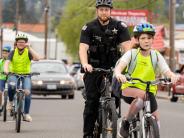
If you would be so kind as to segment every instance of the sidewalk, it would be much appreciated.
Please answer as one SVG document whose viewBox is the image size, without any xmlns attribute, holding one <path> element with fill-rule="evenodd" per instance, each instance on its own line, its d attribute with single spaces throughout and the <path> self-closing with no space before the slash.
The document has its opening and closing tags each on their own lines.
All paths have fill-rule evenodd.
<svg viewBox="0 0 184 138">
<path fill-rule="evenodd" d="M 163 99 L 170 100 L 171 96 L 169 96 L 167 91 L 158 91 L 156 97 L 159 99 Z"/>
<path fill-rule="evenodd" d="M 160 99 L 170 100 L 172 96 L 170 95 L 169 97 L 168 92 L 169 91 L 158 91 L 156 96 L 159 100 Z M 184 102 L 184 95 L 179 96 L 179 99 L 177 99 L 183 102 Z M 172 93 L 171 92 L 171 94 L 172 94 Z"/>
</svg>

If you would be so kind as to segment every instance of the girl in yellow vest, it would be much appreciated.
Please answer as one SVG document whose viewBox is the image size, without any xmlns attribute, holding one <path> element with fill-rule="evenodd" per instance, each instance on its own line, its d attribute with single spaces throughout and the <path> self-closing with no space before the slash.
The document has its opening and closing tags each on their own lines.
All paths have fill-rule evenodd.
<svg viewBox="0 0 184 138">
<path fill-rule="evenodd" d="M 17 34 L 16 38 L 15 39 L 15 49 L 12 51 L 10 53 L 6 62 L 5 63 L 4 67 L 4 71 L 7 75 L 9 71 L 9 66 L 11 62 L 11 71 L 12 73 L 21 74 L 28 74 L 32 71 L 30 70 L 31 66 L 31 60 L 35 60 L 36 61 L 42 58 L 30 47 L 30 44 L 28 44 L 28 37 L 24 34 Z M 25 77 L 23 80 L 23 89 L 24 89 L 26 93 L 24 111 L 24 120 L 30 122 L 32 121 L 32 118 L 29 113 L 31 102 L 31 78 L 29 77 Z M 8 92 L 10 104 L 10 108 L 12 108 L 14 93 L 15 95 L 15 87 L 12 87 L 10 82 L 14 82 L 16 85 L 18 79 L 15 75 L 11 75 L 8 79 Z"/>
<path fill-rule="evenodd" d="M 143 108 L 143 104 L 146 87 L 146 85 L 134 84 L 127 83 L 126 76 L 121 73 L 131 61 L 131 54 L 132 54 L 131 50 L 129 50 L 121 57 L 118 64 L 115 68 L 115 76 L 119 82 L 122 82 L 122 92 L 123 98 L 126 102 L 130 104 L 130 107 L 128 112 L 126 116 L 122 120 L 120 129 L 119 134 L 120 137 L 128 137 L 129 133 L 129 121 L 131 121 L 136 114 Z M 135 78 L 139 78 L 142 80 L 146 81 L 150 81 L 155 80 L 157 71 L 154 70 L 152 63 L 150 54 L 153 41 L 155 33 L 155 29 L 153 25 L 148 23 L 142 23 L 134 27 L 134 36 L 136 40 L 139 47 L 138 52 L 133 54 L 137 54 L 135 67 L 131 74 L 128 74 L 132 77 Z M 172 83 L 176 83 L 180 76 L 176 76 L 173 72 L 172 73 L 162 55 L 157 51 L 157 55 L 158 59 L 157 63 L 156 70 L 159 70 L 159 72 L 169 78 L 171 78 Z M 158 114 L 157 103 L 155 98 L 156 90 L 157 92 L 157 87 L 155 86 L 151 86 L 150 89 L 151 112 L 156 118 L 159 127 L 160 129 L 160 126 Z"/>
<path fill-rule="evenodd" d="M 6 60 L 7 59 L 11 49 L 11 46 L 9 45 L 5 45 L 4 47 L 3 45 L 2 52 L 2 58 L 0 60 L 0 115 L 2 111 L 2 105 L 3 107 L 2 102 L 2 94 L 5 88 L 5 84 L 7 79 L 7 76 L 1 73 L 5 72 L 4 71 L 4 64 Z"/>
</svg>

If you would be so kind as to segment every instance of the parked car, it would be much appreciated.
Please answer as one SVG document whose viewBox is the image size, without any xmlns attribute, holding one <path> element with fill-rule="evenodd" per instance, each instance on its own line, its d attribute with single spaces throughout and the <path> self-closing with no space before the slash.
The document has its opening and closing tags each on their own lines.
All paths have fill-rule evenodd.
<svg viewBox="0 0 184 138">
<path fill-rule="evenodd" d="M 84 88 L 84 84 L 83 79 L 84 73 L 81 73 L 81 71 L 79 68 L 74 76 L 73 76 L 76 83 L 76 86 L 78 90 L 80 90 Z"/>
<path fill-rule="evenodd" d="M 73 78 L 69 73 L 65 65 L 62 61 L 54 60 L 39 60 L 41 61 L 33 62 L 31 68 L 33 73 L 34 72 L 38 72 L 41 74 L 38 76 L 33 76 L 32 79 L 32 94 L 41 95 L 61 95 L 61 98 L 64 99 L 68 96 L 69 99 L 73 99 L 74 97 L 74 92 L 76 88 L 76 86 L 75 82 Z"/>
<path fill-rule="evenodd" d="M 184 95 L 184 67 L 180 68 L 182 69 L 176 71 L 176 73 L 179 73 L 181 75 L 180 80 L 181 81 L 179 81 L 175 84 L 173 84 L 171 89 L 172 95 L 171 100 L 170 98 L 171 102 L 177 102 L 179 97 L 179 96 Z"/>
<path fill-rule="evenodd" d="M 72 76 L 76 75 L 78 70 L 79 70 L 81 66 L 79 65 L 81 64 L 77 63 L 75 64 L 74 64 L 69 67 L 69 71 Z"/>
</svg>

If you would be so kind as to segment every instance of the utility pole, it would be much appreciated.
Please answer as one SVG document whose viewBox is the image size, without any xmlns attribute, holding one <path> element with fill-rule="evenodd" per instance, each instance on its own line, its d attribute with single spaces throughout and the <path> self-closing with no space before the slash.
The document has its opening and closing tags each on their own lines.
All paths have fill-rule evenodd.
<svg viewBox="0 0 184 138">
<path fill-rule="evenodd" d="M 16 33 L 17 35 L 19 28 L 18 30 L 19 19 L 20 15 L 19 14 L 19 0 L 16 0 L 16 18 L 15 25 Z"/>
<path fill-rule="evenodd" d="M 170 13 L 169 15 L 170 25 L 170 44 L 169 42 L 170 46 L 170 52 L 169 65 L 172 71 L 174 71 L 176 66 L 174 65 L 176 65 L 175 60 L 175 42 L 174 44 L 175 40 L 175 34 L 174 36 L 175 30 L 175 10 L 176 0 L 170 0 L 170 11 L 169 9 Z"/>
<path fill-rule="evenodd" d="M 45 10 L 44 8 L 45 12 L 45 40 L 44 49 L 45 55 L 45 59 L 47 59 L 47 45 L 48 31 L 48 13 L 49 9 L 48 0 L 45 0 Z"/>
<path fill-rule="evenodd" d="M 150 7 L 151 3 L 151 0 L 148 0 L 148 7 L 147 5 L 148 9 L 148 22 L 152 23 L 152 19 L 153 15 L 151 8 L 150 10 L 151 6 Z"/>
<path fill-rule="evenodd" d="M 57 30 L 55 36 L 56 34 L 56 39 L 55 52 L 55 59 L 57 59 L 57 55 L 58 47 L 58 39 L 57 41 L 58 37 Z"/>
<path fill-rule="evenodd" d="M 2 23 L 3 25 L 3 21 L 2 18 L 3 20 L 2 16 L 3 18 L 2 13 L 3 5 L 2 1 L 4 0 L 0 0 L 0 55 L 2 58 L 2 53 L 3 39 L 3 28 Z"/>
</svg>

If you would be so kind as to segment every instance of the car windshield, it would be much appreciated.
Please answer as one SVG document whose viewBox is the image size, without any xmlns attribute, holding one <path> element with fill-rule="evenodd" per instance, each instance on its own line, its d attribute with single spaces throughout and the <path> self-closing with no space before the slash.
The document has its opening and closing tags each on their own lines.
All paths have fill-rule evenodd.
<svg viewBox="0 0 184 138">
<path fill-rule="evenodd" d="M 32 72 L 47 73 L 61 73 L 65 74 L 64 73 L 66 74 L 67 72 L 66 68 L 63 64 L 59 63 L 47 62 L 41 62 L 43 63 L 36 62 L 38 63 L 33 63 L 32 66 Z"/>
</svg>

